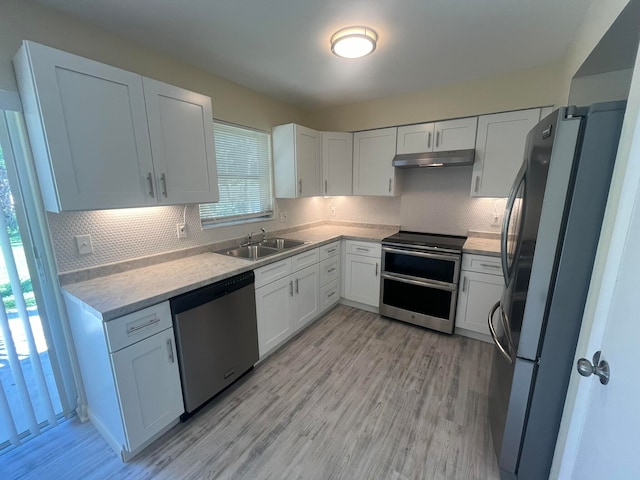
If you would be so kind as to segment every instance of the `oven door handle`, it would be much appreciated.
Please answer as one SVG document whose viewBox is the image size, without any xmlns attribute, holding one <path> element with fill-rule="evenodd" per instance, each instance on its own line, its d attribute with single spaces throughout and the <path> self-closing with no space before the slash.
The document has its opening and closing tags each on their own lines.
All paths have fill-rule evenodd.
<svg viewBox="0 0 640 480">
<path fill-rule="evenodd" d="M 445 290 L 453 292 L 457 290 L 457 285 L 441 282 L 432 282 L 422 281 L 416 280 L 393 274 L 384 272 L 380 275 L 383 278 L 413 285 L 433 288 L 441 290 Z"/>
<path fill-rule="evenodd" d="M 491 309 L 488 316 L 488 324 L 491 335 L 494 342 L 499 351 L 508 362 L 509 364 L 513 364 L 513 359 L 504 347 L 500 342 L 497 335 L 493 322 L 493 317 L 497 309 L 502 307 L 499 300 Z"/>
<path fill-rule="evenodd" d="M 439 259 L 443 260 L 452 261 L 458 263 L 461 256 L 454 254 L 417 252 L 419 251 L 401 249 L 383 246 L 381 251 L 386 252 L 399 254 L 426 258 Z"/>
</svg>

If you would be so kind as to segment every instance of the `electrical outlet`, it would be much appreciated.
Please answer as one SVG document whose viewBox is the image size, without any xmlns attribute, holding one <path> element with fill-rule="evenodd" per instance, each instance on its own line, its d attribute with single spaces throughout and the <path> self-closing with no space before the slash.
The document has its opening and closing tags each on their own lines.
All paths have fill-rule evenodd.
<svg viewBox="0 0 640 480">
<path fill-rule="evenodd" d="M 79 235 L 75 236 L 75 239 L 78 252 L 81 255 L 93 254 L 93 249 L 92 245 L 91 236 L 87 234 L 88 235 Z"/>
<path fill-rule="evenodd" d="M 330 216 L 335 217 L 336 215 L 336 207 L 333 205 L 331 205 L 330 208 Z"/>
<path fill-rule="evenodd" d="M 186 226 L 184 223 L 180 223 L 176 225 L 177 231 L 177 237 L 180 238 L 186 238 L 187 236 Z"/>
<path fill-rule="evenodd" d="M 286 211 L 281 211 L 280 214 L 280 222 L 287 222 L 288 218 L 287 213 Z"/>
</svg>

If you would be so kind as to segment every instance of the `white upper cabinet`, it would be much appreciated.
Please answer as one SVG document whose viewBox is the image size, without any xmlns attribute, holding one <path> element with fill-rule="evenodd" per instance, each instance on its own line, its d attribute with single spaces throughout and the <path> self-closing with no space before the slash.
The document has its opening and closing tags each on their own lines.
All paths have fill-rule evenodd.
<svg viewBox="0 0 640 480">
<path fill-rule="evenodd" d="M 406 154 L 436 151 L 445 151 L 467 149 L 473 149 L 475 146 L 477 122 L 477 117 L 469 117 L 460 119 L 430 123 L 399 127 L 396 148 L 397 154 Z"/>
<path fill-rule="evenodd" d="M 14 64 L 45 206 L 48 211 L 83 210 L 134 207 L 163 204 L 218 201 L 212 134 L 211 100 L 197 94 L 200 112 L 196 122 L 193 114 L 161 100 L 158 93 L 166 93 L 182 100 L 194 94 L 157 82 L 148 82 L 140 75 L 25 40 L 14 58 Z M 175 186 L 187 193 L 159 199 L 158 190 L 163 191 L 162 172 L 169 192 Z M 184 171 L 200 164 L 198 171 L 187 176 Z M 153 91 L 145 93 L 146 86 L 153 86 Z M 209 183 L 205 190 L 202 185 L 205 181 Z M 150 135 L 155 139 L 153 147 Z"/>
<path fill-rule="evenodd" d="M 322 132 L 322 155 L 323 175 L 322 194 L 329 196 L 340 196 L 351 195 L 353 186 L 352 178 L 353 170 L 353 134 L 341 132 Z"/>
<path fill-rule="evenodd" d="M 518 170 L 523 162 L 526 139 L 528 132 L 538 123 L 540 116 L 540 108 L 479 116 L 478 131 L 476 146 L 476 158 L 474 163 L 471 190 L 471 196 L 486 197 L 507 197 Z"/>
<path fill-rule="evenodd" d="M 396 151 L 397 131 L 396 127 L 354 133 L 353 162 L 353 195 L 395 196 L 399 190 L 396 184 L 396 170 L 391 164 Z"/>
<path fill-rule="evenodd" d="M 199 203 L 206 199 L 218 201 L 218 184 L 215 159 L 213 128 L 213 116 L 210 97 L 199 94 L 147 78 L 143 78 L 143 86 L 147 109 L 151 150 L 155 169 L 158 204 L 172 204 Z"/>
<path fill-rule="evenodd" d="M 322 174 L 321 155 L 321 137 L 320 132 L 295 124 L 288 124 L 274 127 L 272 136 L 275 184 L 275 197 L 280 198 L 294 198 L 309 197 L 321 195 L 319 185 Z"/>
</svg>

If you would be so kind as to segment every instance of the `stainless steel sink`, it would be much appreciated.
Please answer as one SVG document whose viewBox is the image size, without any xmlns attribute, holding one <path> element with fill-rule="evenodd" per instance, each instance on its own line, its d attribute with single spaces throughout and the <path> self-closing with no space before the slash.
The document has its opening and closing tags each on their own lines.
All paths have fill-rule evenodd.
<svg viewBox="0 0 640 480">
<path fill-rule="evenodd" d="M 260 245 L 249 245 L 247 246 L 242 246 L 215 252 L 217 253 L 224 254 L 229 256 L 254 260 L 276 254 L 281 252 L 281 250 Z"/>
<path fill-rule="evenodd" d="M 280 250 L 285 250 L 290 248 L 294 248 L 305 244 L 305 242 L 303 241 L 281 238 L 270 238 L 272 239 L 267 239 L 259 243 L 259 245 L 271 248 L 276 248 Z"/>
</svg>

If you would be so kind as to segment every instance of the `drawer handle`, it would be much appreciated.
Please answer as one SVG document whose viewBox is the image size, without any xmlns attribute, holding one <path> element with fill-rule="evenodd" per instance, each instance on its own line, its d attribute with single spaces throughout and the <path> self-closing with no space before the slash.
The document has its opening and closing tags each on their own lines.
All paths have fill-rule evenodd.
<svg viewBox="0 0 640 480">
<path fill-rule="evenodd" d="M 327 273 L 331 273 L 335 271 L 336 269 L 336 267 L 334 267 L 332 268 L 327 270 Z"/>
<path fill-rule="evenodd" d="M 482 267 L 498 269 L 502 267 L 501 266 L 493 264 L 481 263 L 480 266 Z"/>
<path fill-rule="evenodd" d="M 327 249 L 327 253 L 334 253 L 337 249 L 338 248 L 334 247 L 328 250 Z"/>
<path fill-rule="evenodd" d="M 171 363 L 175 363 L 175 361 L 171 339 L 167 339 L 166 343 L 168 352 L 169 359 Z"/>
<path fill-rule="evenodd" d="M 145 328 L 153 325 L 159 322 L 161 318 L 154 316 L 152 319 L 145 323 L 138 325 L 132 326 L 127 328 L 127 333 L 128 335 Z"/>
<path fill-rule="evenodd" d="M 371 250 L 368 248 L 356 247 L 356 250 L 359 251 L 365 252 L 369 252 Z"/>
<path fill-rule="evenodd" d="M 328 298 L 332 297 L 334 294 L 335 296 L 335 293 L 337 292 L 333 291 L 328 295 Z"/>
</svg>

